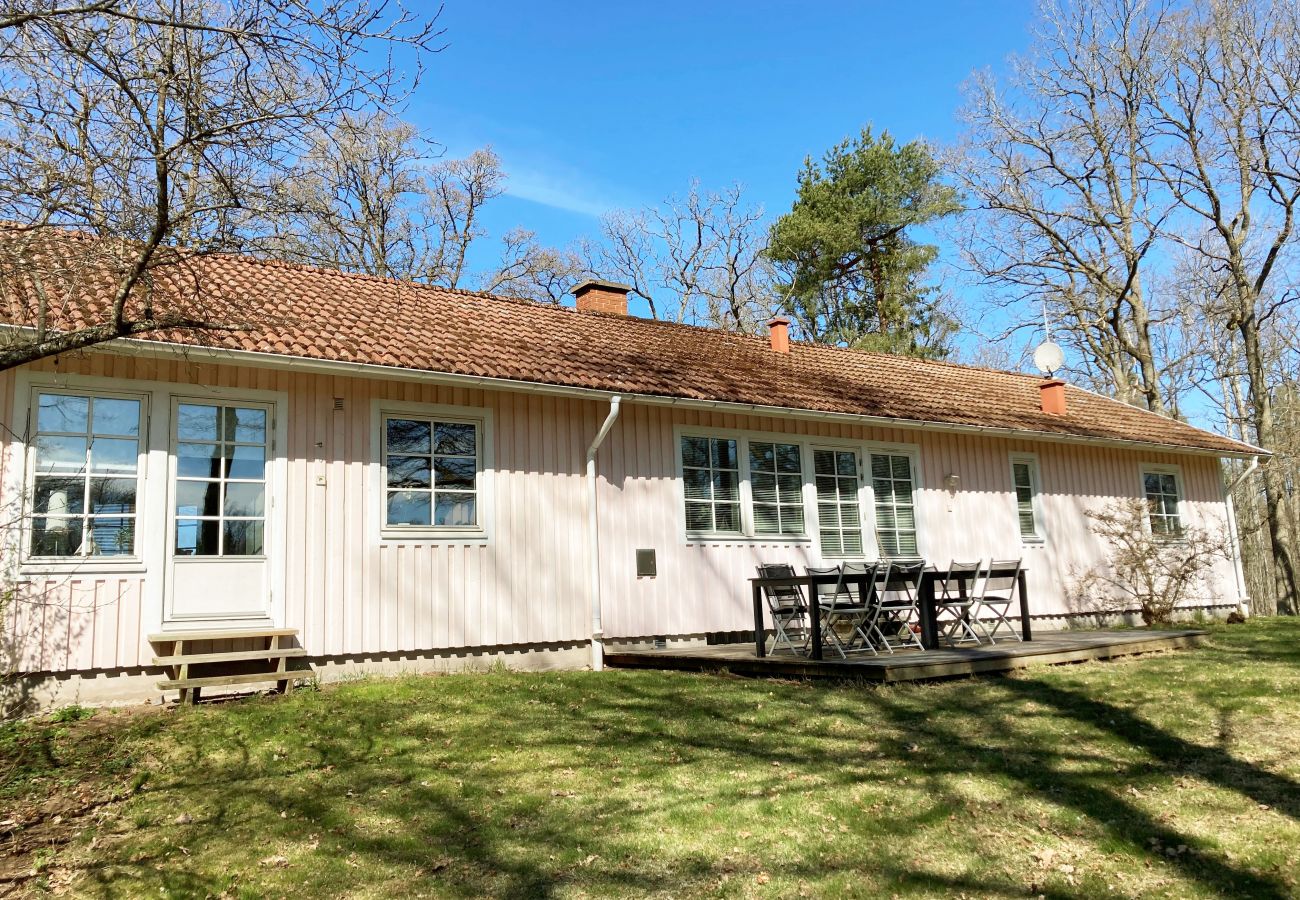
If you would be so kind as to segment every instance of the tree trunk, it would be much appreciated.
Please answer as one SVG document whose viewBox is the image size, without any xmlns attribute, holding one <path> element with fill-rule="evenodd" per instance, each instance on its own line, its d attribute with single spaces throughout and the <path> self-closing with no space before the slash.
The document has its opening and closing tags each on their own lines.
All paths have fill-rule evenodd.
<svg viewBox="0 0 1300 900">
<path fill-rule="evenodd" d="M 1263 469 L 1262 480 L 1264 490 L 1265 516 L 1270 544 L 1274 559 L 1274 604 L 1278 612 L 1293 614 L 1298 613 L 1296 572 L 1291 554 L 1291 540 L 1288 518 L 1283 507 L 1285 490 L 1281 473 L 1266 464 Z M 1254 318 L 1247 316 L 1240 325 L 1252 415 L 1258 446 L 1272 450 L 1276 445 L 1275 424 L 1266 368 Z"/>
</svg>

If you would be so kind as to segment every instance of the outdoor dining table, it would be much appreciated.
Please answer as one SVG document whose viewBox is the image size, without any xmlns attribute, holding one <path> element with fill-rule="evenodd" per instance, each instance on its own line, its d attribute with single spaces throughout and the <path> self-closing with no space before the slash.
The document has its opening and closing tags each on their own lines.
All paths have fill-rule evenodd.
<svg viewBox="0 0 1300 900">
<path fill-rule="evenodd" d="M 816 599 L 816 587 L 821 586 L 835 586 L 841 584 L 857 589 L 860 600 L 865 604 L 867 581 L 877 576 L 872 572 L 839 574 L 832 572 L 789 577 L 756 577 L 749 579 L 752 587 L 756 654 L 760 659 L 766 656 L 766 627 L 764 621 L 764 587 L 798 587 L 806 589 L 811 600 L 808 604 L 810 621 L 810 659 L 823 660 L 821 609 Z M 938 585 L 947 575 L 928 565 L 921 573 L 917 586 L 921 645 L 928 650 L 939 649 L 937 616 L 938 610 Z M 1032 641 L 1032 629 L 1029 612 L 1025 570 L 1021 567 L 1016 573 L 1016 592 L 1019 603 L 1022 640 Z M 992 568 L 989 577 L 1005 577 L 1017 570 L 1009 568 Z M 960 585 L 961 592 L 964 596 L 964 585 Z"/>
</svg>

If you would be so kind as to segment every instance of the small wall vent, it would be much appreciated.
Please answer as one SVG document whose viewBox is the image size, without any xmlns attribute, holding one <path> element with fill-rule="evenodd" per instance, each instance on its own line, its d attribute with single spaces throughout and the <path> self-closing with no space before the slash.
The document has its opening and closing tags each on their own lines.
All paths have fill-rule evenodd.
<svg viewBox="0 0 1300 900">
<path fill-rule="evenodd" d="M 636 573 L 638 578 L 656 578 L 657 572 L 656 551 L 653 549 L 636 549 Z"/>
<path fill-rule="evenodd" d="M 339 397 L 335 397 L 333 400 L 333 409 L 336 411 L 340 411 L 344 409 L 344 402 L 343 398 Z"/>
</svg>

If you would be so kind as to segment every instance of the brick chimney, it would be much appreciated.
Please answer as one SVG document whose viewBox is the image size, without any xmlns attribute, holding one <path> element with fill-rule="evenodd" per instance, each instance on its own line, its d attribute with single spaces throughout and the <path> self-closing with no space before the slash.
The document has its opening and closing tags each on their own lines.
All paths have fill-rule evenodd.
<svg viewBox="0 0 1300 900">
<path fill-rule="evenodd" d="M 790 320 L 783 316 L 775 316 L 768 321 L 770 343 L 771 349 L 775 352 L 788 354 L 790 350 L 789 333 Z"/>
<path fill-rule="evenodd" d="M 1057 379 L 1049 378 L 1040 383 L 1040 392 L 1041 408 L 1044 413 L 1061 416 L 1066 414 L 1065 382 Z"/>
<path fill-rule="evenodd" d="M 572 289 L 576 302 L 576 308 L 581 311 L 598 312 L 627 316 L 627 296 L 632 288 L 628 285 L 596 279 L 587 279 Z"/>
</svg>

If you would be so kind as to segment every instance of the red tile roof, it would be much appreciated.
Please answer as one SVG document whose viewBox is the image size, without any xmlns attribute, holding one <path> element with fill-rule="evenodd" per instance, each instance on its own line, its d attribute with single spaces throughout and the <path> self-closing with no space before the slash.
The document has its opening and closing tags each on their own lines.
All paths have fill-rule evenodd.
<svg viewBox="0 0 1300 900">
<path fill-rule="evenodd" d="M 672 323 L 578 311 L 570 308 L 234 255 L 219 254 L 189 257 L 179 271 L 164 269 L 154 273 L 155 305 L 194 309 L 245 327 L 224 331 L 165 333 L 147 339 L 309 358 L 615 392 L 1027 432 L 1078 439 L 1131 442 L 1232 454 L 1260 452 L 1250 446 L 1068 385 L 1066 416 L 1042 413 L 1037 376 L 796 342 L 787 355 L 771 351 L 767 339 Z M 79 321 L 108 296 L 106 286 L 69 305 L 68 321 Z M 10 301 L 7 321 L 24 318 Z"/>
</svg>

